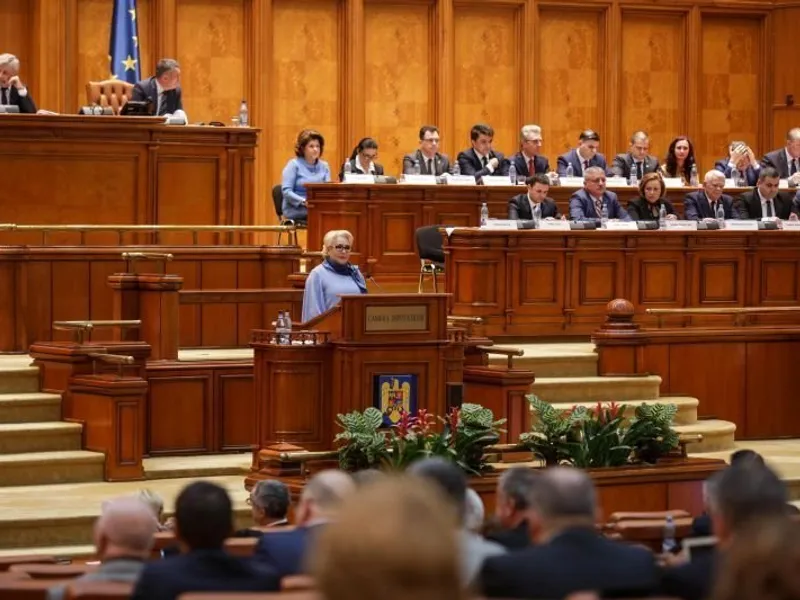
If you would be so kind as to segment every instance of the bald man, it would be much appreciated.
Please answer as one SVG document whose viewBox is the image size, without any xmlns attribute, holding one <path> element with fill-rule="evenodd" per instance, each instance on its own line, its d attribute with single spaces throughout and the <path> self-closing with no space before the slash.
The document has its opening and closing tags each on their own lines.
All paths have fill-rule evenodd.
<svg viewBox="0 0 800 600">
<path fill-rule="evenodd" d="M 158 529 L 158 523 L 149 505 L 136 497 L 123 497 L 108 501 L 103 506 L 102 513 L 96 522 L 94 528 L 94 544 L 101 563 L 99 568 L 76 579 L 73 581 L 101 581 L 134 583 L 138 578 L 150 553 L 155 533 Z M 65 596 L 65 586 L 59 586 L 48 590 L 48 600 L 62 600 Z"/>
</svg>

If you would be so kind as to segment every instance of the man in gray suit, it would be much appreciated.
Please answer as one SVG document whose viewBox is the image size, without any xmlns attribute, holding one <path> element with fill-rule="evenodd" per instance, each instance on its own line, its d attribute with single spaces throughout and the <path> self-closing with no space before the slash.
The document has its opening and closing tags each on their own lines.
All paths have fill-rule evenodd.
<svg viewBox="0 0 800 600">
<path fill-rule="evenodd" d="M 622 177 L 629 181 L 631 174 L 631 170 L 635 166 L 637 174 L 637 180 L 641 180 L 644 174 L 657 171 L 659 167 L 658 159 L 655 156 L 649 155 L 650 141 L 647 133 L 643 131 L 637 131 L 630 137 L 630 147 L 628 152 L 623 154 L 618 154 L 614 159 L 611 168 L 613 175 L 617 177 Z"/>
<path fill-rule="evenodd" d="M 158 524 L 150 507 L 137 497 L 122 497 L 111 500 L 104 504 L 101 514 L 94 526 L 94 542 L 101 564 L 97 569 L 72 581 L 100 581 L 134 583 L 138 578 L 149 556 Z M 66 586 L 58 586 L 48 590 L 48 600 L 62 600 L 65 596 Z"/>
<path fill-rule="evenodd" d="M 447 156 L 438 152 L 440 141 L 440 136 L 438 128 L 432 125 L 425 125 L 421 127 L 419 134 L 420 147 L 416 152 L 410 153 L 405 155 L 403 161 L 403 174 L 415 174 L 415 163 L 418 162 L 420 169 L 419 174 L 439 176 L 449 172 L 450 166 L 449 160 Z"/>
</svg>

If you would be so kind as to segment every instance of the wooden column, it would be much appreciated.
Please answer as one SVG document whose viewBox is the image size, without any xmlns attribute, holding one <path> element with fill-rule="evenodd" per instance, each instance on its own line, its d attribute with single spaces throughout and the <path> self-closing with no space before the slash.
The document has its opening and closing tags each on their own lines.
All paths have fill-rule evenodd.
<svg viewBox="0 0 800 600">
<path fill-rule="evenodd" d="M 526 398 L 535 379 L 534 371 L 518 369 L 508 365 L 489 365 L 485 366 L 469 366 L 464 368 L 464 402 L 478 404 L 492 410 L 496 419 L 507 418 L 506 433 L 501 434 L 500 443 L 517 443 L 521 434 L 530 430 L 530 412 Z"/>
<path fill-rule="evenodd" d="M 347 100 L 342 103 L 343 120 L 342 139 L 341 143 L 345 156 L 349 156 L 350 150 L 359 139 L 369 134 L 366 130 L 365 101 L 365 63 L 364 59 L 365 45 L 364 22 L 364 0 L 345 0 L 345 24 L 344 57 L 344 79 L 342 83 L 343 97 Z M 331 169 L 335 172 L 339 169 L 332 165 Z"/>
<path fill-rule="evenodd" d="M 615 299 L 608 303 L 606 320 L 599 330 L 592 334 L 592 342 L 597 346 L 598 360 L 598 375 L 629 375 L 644 374 L 640 369 L 642 362 L 638 357 L 645 340 L 639 325 L 634 323 L 634 308 L 632 303 L 623 299 Z"/>
<path fill-rule="evenodd" d="M 33 0 L 32 5 L 32 23 L 33 39 L 39 42 L 33 45 L 30 69 L 25 69 L 35 74 L 32 80 L 36 87 L 32 91 L 37 108 L 60 112 L 67 110 L 66 98 L 68 59 L 68 25 L 70 21 L 68 14 L 69 5 L 66 1 L 43 0 Z"/>
</svg>

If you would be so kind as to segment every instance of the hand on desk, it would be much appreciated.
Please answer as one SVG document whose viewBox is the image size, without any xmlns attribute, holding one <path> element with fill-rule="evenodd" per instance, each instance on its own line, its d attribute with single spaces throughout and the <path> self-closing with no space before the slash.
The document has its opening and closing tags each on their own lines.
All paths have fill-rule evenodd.
<svg viewBox="0 0 800 600">
<path fill-rule="evenodd" d="M 667 220 L 676 220 L 678 219 L 677 215 L 673 214 L 667 214 L 666 217 Z"/>
</svg>

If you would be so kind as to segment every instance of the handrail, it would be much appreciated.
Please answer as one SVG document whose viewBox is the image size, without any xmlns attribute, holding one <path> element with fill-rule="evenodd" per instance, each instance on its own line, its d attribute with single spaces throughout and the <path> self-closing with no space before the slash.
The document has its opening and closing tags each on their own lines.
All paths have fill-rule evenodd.
<svg viewBox="0 0 800 600">
<path fill-rule="evenodd" d="M 146 252 L 122 252 L 122 258 L 127 261 L 146 260 L 154 260 L 171 261 L 175 257 L 170 253 Z"/>
<path fill-rule="evenodd" d="M 777 307 L 731 307 L 709 308 L 684 308 L 666 309 L 650 308 L 645 310 L 646 314 L 650 314 L 655 316 L 666 315 L 712 314 L 718 314 L 722 315 L 733 314 L 762 314 L 786 312 L 800 312 L 800 306 L 781 306 Z"/>
<path fill-rule="evenodd" d="M 513 357 L 520 357 L 524 356 L 524 352 L 522 349 L 514 348 L 499 348 L 491 346 L 477 346 L 476 349 L 487 354 L 505 355 L 507 359 L 507 367 L 509 370 L 513 369 Z"/>
<path fill-rule="evenodd" d="M 137 328 L 141 326 L 141 320 L 75 320 L 73 321 L 54 321 L 52 324 L 53 329 L 73 331 L 74 335 L 73 341 L 82 344 L 85 340 L 85 336 L 90 333 L 95 328 L 115 327 L 126 328 Z"/>
<path fill-rule="evenodd" d="M 483 323 L 483 319 L 481 317 L 459 316 L 453 315 L 449 315 L 445 318 L 449 321 L 455 323 L 459 323 L 476 324 L 478 325 Z"/>
<path fill-rule="evenodd" d="M 97 361 L 117 365 L 118 367 L 118 373 L 121 378 L 123 375 L 123 369 L 125 365 L 130 365 L 135 363 L 135 360 L 133 356 L 125 355 L 119 355 L 103 353 L 89 353 L 88 356 L 93 359 L 93 374 L 97 375 Z"/>
</svg>

